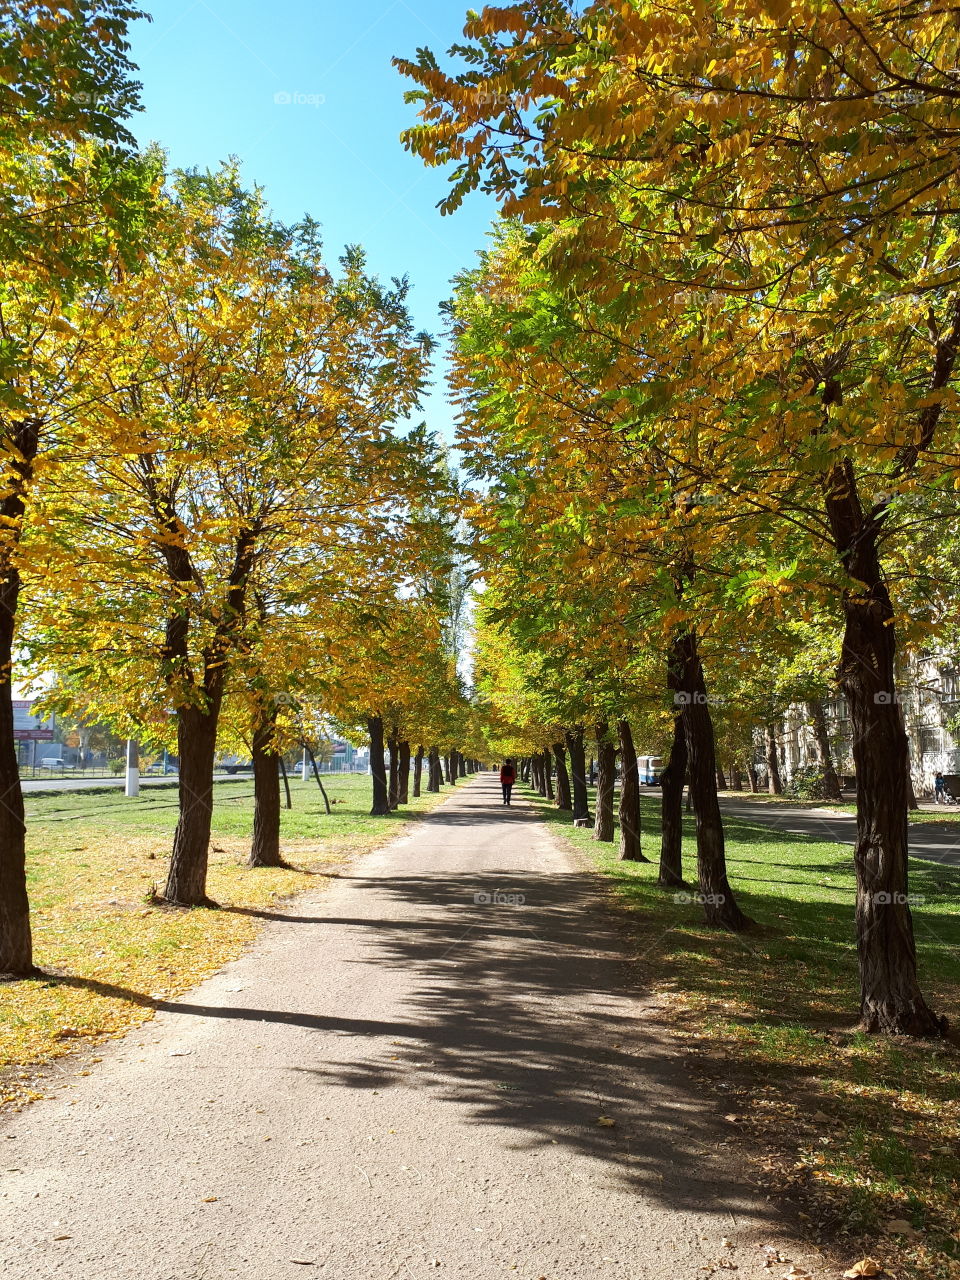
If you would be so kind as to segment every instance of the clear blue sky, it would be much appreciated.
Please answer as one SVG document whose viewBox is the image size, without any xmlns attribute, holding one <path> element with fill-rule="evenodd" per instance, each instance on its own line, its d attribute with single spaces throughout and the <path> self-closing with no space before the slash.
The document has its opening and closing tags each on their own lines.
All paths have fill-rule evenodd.
<svg viewBox="0 0 960 1280">
<path fill-rule="evenodd" d="M 407 85 L 390 65 L 391 55 L 413 55 L 418 46 L 428 45 L 441 56 L 461 36 L 468 0 L 142 0 L 154 20 L 132 28 L 132 57 L 141 70 L 144 109 L 131 126 L 142 143 L 161 142 L 175 167 L 211 167 L 232 154 L 242 159 L 246 180 L 262 185 L 277 216 L 290 222 L 308 211 L 322 224 L 327 251 L 335 258 L 345 243 L 360 243 L 367 249 L 371 268 L 382 277 L 408 275 L 413 285 L 411 304 L 418 327 L 440 333 L 439 303 L 448 296 L 451 275 L 474 262 L 495 211 L 493 202 L 475 195 L 458 214 L 441 218 L 435 207 L 447 184 L 442 170 L 429 170 L 400 146 L 398 134 L 416 115 L 402 100 Z M 449 436 L 452 416 L 441 384 L 423 412 L 431 426 Z"/>
</svg>

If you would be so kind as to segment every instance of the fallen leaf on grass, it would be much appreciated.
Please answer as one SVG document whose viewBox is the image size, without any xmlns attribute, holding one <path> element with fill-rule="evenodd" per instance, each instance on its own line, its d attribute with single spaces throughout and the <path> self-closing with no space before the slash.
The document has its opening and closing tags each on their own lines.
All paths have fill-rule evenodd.
<svg viewBox="0 0 960 1280">
<path fill-rule="evenodd" d="M 844 1280 L 860 1280 L 860 1277 L 873 1277 L 881 1275 L 883 1271 L 883 1266 L 871 1257 L 867 1257 L 854 1264 L 851 1268 L 844 1272 Z"/>
<path fill-rule="evenodd" d="M 906 1219 L 892 1219 L 887 1222 L 884 1227 L 885 1231 L 892 1234 L 899 1234 L 916 1237 L 919 1234 L 912 1224 Z"/>
</svg>

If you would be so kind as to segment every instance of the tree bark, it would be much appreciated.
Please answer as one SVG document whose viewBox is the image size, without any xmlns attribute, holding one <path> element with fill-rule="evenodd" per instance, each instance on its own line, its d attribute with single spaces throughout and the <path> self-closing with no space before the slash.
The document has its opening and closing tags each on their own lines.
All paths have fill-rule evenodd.
<svg viewBox="0 0 960 1280">
<path fill-rule="evenodd" d="M 783 789 L 778 756 L 776 726 L 772 723 L 768 723 L 765 727 L 766 759 L 768 774 L 768 789 L 770 794 L 779 795 L 783 794 Z"/>
<path fill-rule="evenodd" d="M 292 810 L 292 799 L 288 776 L 283 755 L 279 757 L 280 770 L 285 796 L 285 806 L 288 810 Z"/>
<path fill-rule="evenodd" d="M 384 729 L 382 716 L 369 716 L 367 722 L 370 741 L 370 763 L 373 791 L 372 816 L 387 816 L 390 812 L 390 805 L 384 749 Z"/>
<path fill-rule="evenodd" d="M 759 778 L 756 767 L 751 759 L 746 766 L 751 792 L 757 795 L 760 791 L 760 785 Z"/>
<path fill-rule="evenodd" d="M 459 768 L 459 776 L 464 779 L 467 775 L 466 761 L 462 754 L 457 751 L 457 757 Z"/>
<path fill-rule="evenodd" d="M 641 845 L 641 814 L 640 791 L 636 753 L 629 721 L 619 720 L 617 728 L 621 759 L 621 787 L 619 809 L 620 841 L 619 846 L 619 859 L 626 861 L 649 861 L 643 855 Z"/>
<path fill-rule="evenodd" d="M 606 720 L 596 724 L 595 733 L 597 748 L 598 776 L 595 802 L 596 806 L 594 837 L 596 841 L 612 843 L 614 838 L 614 799 L 616 760 L 616 749 Z"/>
<path fill-rule="evenodd" d="M 442 782 L 442 770 L 438 748 L 434 746 L 430 748 L 428 755 L 428 791 L 432 793 L 440 793 Z"/>
<path fill-rule="evenodd" d="M 41 422 L 33 418 L 18 422 L 5 435 L 14 448 L 7 456 L 7 492 L 0 502 L 6 542 L 0 554 L 0 974 L 22 977 L 34 974 L 31 923 L 26 877 L 25 828 L 24 806 L 16 750 L 12 696 L 12 676 L 21 576 L 11 554 L 11 543 L 19 542 L 25 510 L 25 497 L 33 475 L 39 445 Z"/>
<path fill-rule="evenodd" d="M 863 512 L 851 462 L 835 463 L 824 482 L 825 507 L 840 560 L 853 584 L 844 593 L 845 626 L 839 676 L 849 706 L 853 732 L 853 754 L 857 778 L 857 840 L 853 854 L 857 880 L 856 919 L 861 991 L 861 1027 L 866 1031 L 929 1037 L 944 1035 L 947 1023 L 928 1006 L 919 986 L 912 918 L 908 901 L 908 821 L 907 816 L 908 744 L 895 687 L 896 637 L 892 604 L 882 570 L 878 546 L 883 514 Z"/>
<path fill-rule="evenodd" d="M 421 795 L 424 752 L 424 746 L 418 745 L 414 760 L 413 797 L 418 799 Z"/>
<path fill-rule="evenodd" d="M 249 867 L 279 867 L 283 865 L 280 850 L 281 787 L 278 756 L 274 752 L 276 728 L 274 720 L 266 720 L 254 733 L 252 745 L 255 797 L 252 846 L 248 862 Z"/>
<path fill-rule="evenodd" d="M 399 804 L 399 755 L 400 745 L 396 730 L 394 730 L 388 740 L 389 770 L 389 789 L 388 794 L 390 811 L 396 810 Z"/>
<path fill-rule="evenodd" d="M 682 715 L 678 713 L 674 717 L 674 729 L 672 745 L 667 764 L 661 773 L 661 847 L 658 882 L 663 888 L 687 888 L 682 872 L 683 789 L 687 773 L 688 755 Z"/>
<path fill-rule="evenodd" d="M 566 762 L 566 750 L 563 744 L 559 742 L 553 745 L 552 750 L 555 762 L 557 779 L 556 786 L 556 807 L 562 811 L 571 811 L 573 806 L 571 797 L 570 780 Z"/>
<path fill-rule="evenodd" d="M 818 753 L 819 764 L 823 783 L 824 799 L 838 801 L 843 799 L 839 780 L 832 758 L 832 754 L 825 712 L 822 700 L 818 698 L 807 701 L 807 710 L 810 718 Z"/>
<path fill-rule="evenodd" d="M 550 749 L 548 747 L 541 755 L 545 787 L 545 796 L 550 801 L 555 801 L 555 793 L 553 781 L 552 756 Z"/>
<path fill-rule="evenodd" d="M 675 662 L 671 667 L 677 682 L 677 697 L 681 709 L 689 761 L 690 787 L 696 819 L 699 891 L 707 923 L 737 932 L 749 927 L 753 923 L 740 911 L 727 878 L 723 824 L 717 795 L 715 741 L 702 665 L 699 658 L 695 632 L 687 631 L 676 637 Z"/>
<path fill-rule="evenodd" d="M 724 774 L 722 767 L 718 764 L 716 771 L 716 781 L 718 790 L 727 790 L 727 780 Z"/>
<path fill-rule="evenodd" d="M 589 808 L 589 799 L 586 778 L 586 765 L 583 729 L 579 725 L 575 730 L 567 732 L 566 737 L 568 755 L 569 755 L 573 797 L 573 810 L 572 815 L 574 823 L 589 824 L 591 820 Z"/>
<path fill-rule="evenodd" d="M 399 771 L 398 788 L 398 801 L 401 806 L 409 803 L 409 793 L 411 750 L 409 742 L 404 740 L 399 743 L 398 767 Z"/>
<path fill-rule="evenodd" d="M 193 706 L 181 707 L 178 715 L 179 792 L 179 818 L 174 837 L 172 855 L 164 895 L 165 900 L 175 905 L 192 906 L 210 906 L 206 886 L 213 803 L 213 774 L 221 696 L 216 694 L 206 709 Z"/>
<path fill-rule="evenodd" d="M 316 759 L 312 749 L 305 747 L 305 750 L 309 759 L 316 782 L 323 798 L 327 815 L 331 815 L 332 811 L 329 799 L 324 787 Z"/>
</svg>

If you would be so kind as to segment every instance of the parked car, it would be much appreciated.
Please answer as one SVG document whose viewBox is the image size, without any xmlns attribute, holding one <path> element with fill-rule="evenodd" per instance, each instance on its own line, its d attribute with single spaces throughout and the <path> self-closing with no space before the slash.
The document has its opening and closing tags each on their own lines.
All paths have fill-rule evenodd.
<svg viewBox="0 0 960 1280">
<path fill-rule="evenodd" d="M 67 765 L 63 758 L 57 757 L 48 757 L 40 761 L 39 767 L 43 768 L 61 770 L 69 768 L 75 768 L 75 765 Z"/>
</svg>

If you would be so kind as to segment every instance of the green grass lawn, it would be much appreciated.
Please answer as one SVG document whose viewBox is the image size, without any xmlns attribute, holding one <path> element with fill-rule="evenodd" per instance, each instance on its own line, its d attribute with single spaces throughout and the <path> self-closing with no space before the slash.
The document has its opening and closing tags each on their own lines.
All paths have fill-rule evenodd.
<svg viewBox="0 0 960 1280">
<path fill-rule="evenodd" d="M 768 1189 L 799 1197 L 813 1235 L 844 1240 L 886 1261 L 889 1270 L 926 1279 L 960 1276 L 960 1057 L 954 1044 L 920 1044 L 866 1037 L 852 1030 L 857 1014 L 857 967 L 853 925 L 854 881 L 849 848 L 770 830 L 767 825 L 726 819 L 729 878 L 742 908 L 757 922 L 757 928 L 739 937 L 706 928 L 700 907 L 656 886 L 659 845 L 659 800 L 644 798 L 644 850 L 651 864 L 619 863 L 615 846 L 601 845 L 537 797 L 548 826 L 593 860 L 610 880 L 635 937 L 640 982 L 664 994 L 674 1032 L 683 1039 L 696 1071 L 719 1092 L 758 1159 L 758 1176 Z M 910 888 L 920 899 L 913 911 L 922 983 L 928 999 L 956 1025 L 960 1017 L 960 870 L 913 859 Z M 684 851 L 688 880 L 696 876 L 693 819 L 686 818 Z M 888 1224 L 910 1224 L 898 1235 Z"/>
<path fill-rule="evenodd" d="M 290 782 L 294 807 L 281 816 L 281 849 L 288 868 L 251 870 L 244 865 L 249 852 L 253 813 L 252 779 L 216 784 L 208 886 L 220 909 L 172 909 L 154 902 L 154 891 L 163 887 L 178 810 L 176 787 L 145 788 L 135 801 L 117 791 L 27 794 L 28 884 L 31 900 L 36 962 L 45 976 L 0 987 L 0 1101 L 18 1105 L 35 1094 L 33 1066 L 68 1052 L 78 1041 L 120 1033 L 147 1017 L 159 1002 L 185 991 L 241 952 L 277 902 L 320 884 L 334 865 L 395 838 L 410 820 L 434 807 L 451 788 L 437 796 L 425 795 L 389 818 L 371 818 L 371 779 L 357 775 L 332 775 L 323 777 L 333 812 L 328 816 L 316 781 Z"/>
</svg>

